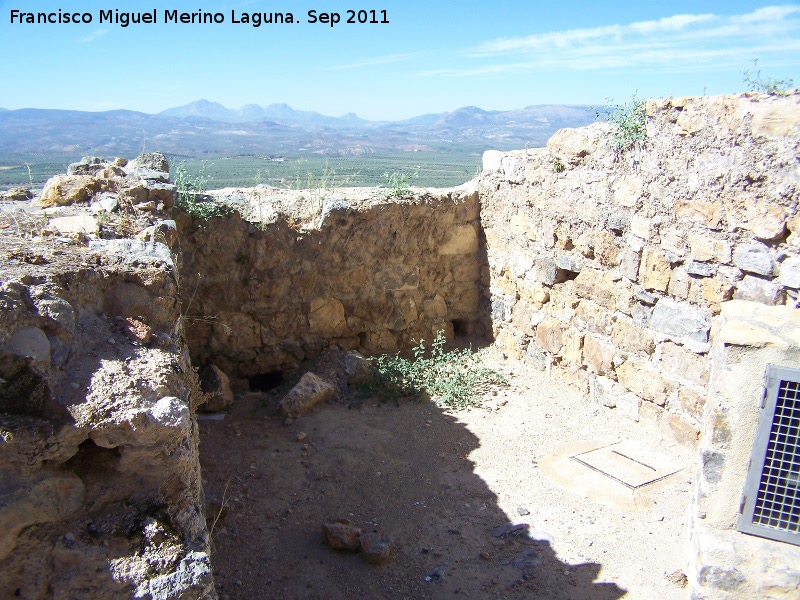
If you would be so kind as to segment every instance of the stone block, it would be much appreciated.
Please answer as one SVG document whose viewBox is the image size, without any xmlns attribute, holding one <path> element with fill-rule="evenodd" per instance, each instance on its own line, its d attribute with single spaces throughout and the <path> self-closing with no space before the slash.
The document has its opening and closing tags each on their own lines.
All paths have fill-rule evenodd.
<svg viewBox="0 0 800 600">
<path fill-rule="evenodd" d="M 480 278 L 481 265 L 477 261 L 468 260 L 460 262 L 454 266 L 452 272 L 454 281 L 459 282 L 477 282 Z"/>
<path fill-rule="evenodd" d="M 556 268 L 562 270 L 574 273 L 578 273 L 582 270 L 583 264 L 582 258 L 578 255 L 561 252 L 556 255 L 555 262 Z"/>
<path fill-rule="evenodd" d="M 557 131 L 547 142 L 547 148 L 553 156 L 570 163 L 578 163 L 598 149 L 602 133 L 597 129 L 583 127 L 585 128 L 564 128 Z"/>
<path fill-rule="evenodd" d="M 675 202 L 675 213 L 678 218 L 685 218 L 702 225 L 711 229 L 718 229 L 722 218 L 722 210 L 723 206 L 721 201 L 715 200 L 708 201 L 699 199 L 693 200 L 680 200 Z"/>
<path fill-rule="evenodd" d="M 606 230 L 602 230 L 595 234 L 593 241 L 594 253 L 595 258 L 602 264 L 609 267 L 616 266 L 619 262 L 620 249 L 617 243 L 617 238 Z"/>
<path fill-rule="evenodd" d="M 675 301 L 669 298 L 662 298 L 657 303 L 651 317 L 651 327 L 655 330 L 673 338 L 680 339 L 685 338 L 697 342 L 704 343 L 708 342 L 708 334 L 710 326 L 705 316 L 699 310 L 687 303 Z"/>
<path fill-rule="evenodd" d="M 766 241 L 777 240 L 784 236 L 785 231 L 786 213 L 782 206 L 765 202 L 748 202 L 746 205 L 746 220 L 738 225 L 751 231 L 756 238 Z"/>
<path fill-rule="evenodd" d="M 760 348 L 770 346 L 784 349 L 788 347 L 788 343 L 781 338 L 764 328 L 748 322 L 732 320 L 725 323 L 716 335 L 715 340 L 724 344 L 740 346 Z"/>
<path fill-rule="evenodd" d="M 616 398 L 616 409 L 619 413 L 635 422 L 638 422 L 640 418 L 640 409 L 642 402 L 641 398 L 631 392 L 627 392 Z"/>
<path fill-rule="evenodd" d="M 580 297 L 590 299 L 607 308 L 613 310 L 616 308 L 616 300 L 613 283 L 610 274 L 599 270 L 586 268 L 574 279 L 573 292 Z"/>
<path fill-rule="evenodd" d="M 313 372 L 306 372 L 300 380 L 279 403 L 280 412 L 287 416 L 299 416 L 308 412 L 317 405 L 333 398 L 336 391 L 334 385 L 324 380 Z"/>
<path fill-rule="evenodd" d="M 347 327 L 344 308 L 341 302 L 335 298 L 322 298 L 318 297 L 311 300 L 308 318 L 310 332 L 328 335 L 341 335 L 346 331 Z"/>
<path fill-rule="evenodd" d="M 460 283 L 454 285 L 451 293 L 447 299 L 447 303 L 452 311 L 459 314 L 470 314 L 478 312 L 480 304 L 480 289 L 473 283 Z"/>
<path fill-rule="evenodd" d="M 94 194 L 100 190 L 100 181 L 89 175 L 56 175 L 45 183 L 42 193 L 39 199 L 39 204 L 44 207 L 69 205 L 76 202 L 88 201 Z"/>
<path fill-rule="evenodd" d="M 637 281 L 639 273 L 639 269 L 641 260 L 641 253 L 634 250 L 629 246 L 625 246 L 621 251 L 619 255 L 619 272 L 630 281 Z"/>
<path fill-rule="evenodd" d="M 51 359 L 51 344 L 46 334 L 40 329 L 36 327 L 26 327 L 16 331 L 6 343 L 2 347 L 4 351 L 18 356 L 29 357 L 37 361 L 48 363 Z"/>
<path fill-rule="evenodd" d="M 652 237 L 652 231 L 653 227 L 652 223 L 652 219 L 638 215 L 632 215 L 630 222 L 630 232 L 634 235 L 646 241 Z"/>
<path fill-rule="evenodd" d="M 773 270 L 773 263 L 768 246 L 761 244 L 740 244 L 735 247 L 733 254 L 733 261 L 736 266 L 743 271 L 771 277 Z"/>
<path fill-rule="evenodd" d="M 734 291 L 734 285 L 728 281 L 719 279 L 715 277 L 703 279 L 701 285 L 702 298 L 708 303 L 714 314 L 719 314 L 721 303 L 731 299 Z"/>
<path fill-rule="evenodd" d="M 513 273 L 515 277 L 520 278 L 524 277 L 527 272 L 533 267 L 534 259 L 530 254 L 522 253 L 518 253 L 511 258 L 508 269 Z"/>
<path fill-rule="evenodd" d="M 591 300 L 585 299 L 580 301 L 576 310 L 574 319 L 577 326 L 582 329 L 586 329 L 591 332 L 610 334 L 612 322 L 613 313 Z"/>
<path fill-rule="evenodd" d="M 423 310 L 425 317 L 431 319 L 442 318 L 447 315 L 447 306 L 443 297 L 437 293 L 434 298 L 423 301 Z M 495 317 L 494 312 L 495 305 L 493 301 L 492 305 L 493 311 L 493 318 Z M 499 318 L 502 320 L 502 316 Z"/>
<path fill-rule="evenodd" d="M 694 353 L 679 346 L 671 342 L 665 342 L 661 347 L 661 365 L 664 370 L 672 375 L 682 378 L 702 387 L 706 386 L 708 378 L 708 358 Z"/>
<path fill-rule="evenodd" d="M 630 228 L 630 215 L 626 212 L 621 212 L 619 213 L 612 213 L 608 218 L 607 225 L 608 229 L 614 232 L 618 235 L 621 235 Z"/>
<path fill-rule="evenodd" d="M 510 224 L 511 232 L 516 239 L 525 238 L 532 241 L 536 239 L 536 237 L 533 224 L 525 211 L 519 211 L 511 217 Z"/>
<path fill-rule="evenodd" d="M 712 261 L 722 263 L 729 263 L 731 259 L 731 246 L 727 241 L 714 239 L 704 235 L 689 234 L 688 241 L 692 258 L 697 261 L 705 262 Z"/>
<path fill-rule="evenodd" d="M 686 253 L 686 244 L 680 231 L 673 229 L 669 229 L 662 234 L 661 247 L 665 252 L 670 253 L 678 257 L 683 257 Z"/>
<path fill-rule="evenodd" d="M 665 413 L 665 410 L 661 407 L 651 402 L 641 402 L 639 409 L 640 422 L 649 423 L 656 423 L 660 424 Z"/>
<path fill-rule="evenodd" d="M 592 336 L 586 336 L 584 339 L 583 355 L 585 364 L 593 368 L 595 373 L 602 375 L 613 373 L 613 361 L 615 352 L 615 348 L 609 343 L 600 340 Z"/>
<path fill-rule="evenodd" d="M 215 412 L 223 410 L 234 403 L 234 395 L 230 386 L 230 381 L 227 375 L 221 370 L 213 364 L 208 364 L 202 371 L 200 377 L 201 388 L 207 399 L 201 407 L 203 411 Z"/>
<path fill-rule="evenodd" d="M 583 335 L 570 329 L 562 335 L 563 346 L 562 355 L 565 362 L 579 366 L 582 365 L 583 354 L 582 350 L 583 346 Z"/>
<path fill-rule="evenodd" d="M 786 287 L 796 289 L 800 288 L 800 257 L 791 257 L 786 259 L 780 264 L 779 275 L 779 280 L 780 284 Z"/>
<path fill-rule="evenodd" d="M 621 385 L 615 381 L 604 376 L 590 375 L 589 378 L 590 396 L 593 401 L 598 404 L 610 408 L 615 408 L 617 405 L 617 398 L 625 394 L 627 390 Z"/>
<path fill-rule="evenodd" d="M 793 103 L 759 103 L 751 104 L 753 114 L 752 127 L 753 137 L 759 137 L 774 138 L 796 136 L 800 133 L 800 105 Z"/>
<path fill-rule="evenodd" d="M 478 234 L 474 225 L 469 224 L 465 225 L 455 225 L 451 227 L 446 241 L 441 244 L 438 250 L 438 255 L 465 255 L 477 253 L 479 248 Z"/>
<path fill-rule="evenodd" d="M 693 446 L 697 445 L 700 435 L 699 429 L 695 426 L 683 420 L 680 416 L 670 413 L 665 413 L 665 421 L 674 439 L 678 442 L 682 444 Z"/>
<path fill-rule="evenodd" d="M 780 285 L 770 280 L 750 275 L 746 275 L 738 284 L 734 296 L 735 299 L 757 302 L 772 306 L 780 304 L 783 297 L 783 293 Z"/>
<path fill-rule="evenodd" d="M 656 348 L 652 334 L 642 329 L 625 319 L 619 319 L 612 325 L 612 340 L 615 346 L 628 352 L 642 352 L 648 354 L 652 354 Z"/>
<path fill-rule="evenodd" d="M 612 186 L 613 196 L 614 202 L 619 205 L 628 208 L 635 208 L 642 194 L 643 186 L 643 179 L 634 175 L 626 175 L 616 180 Z"/>
<path fill-rule="evenodd" d="M 698 421 L 702 421 L 703 412 L 706 401 L 706 397 L 691 390 L 685 387 L 681 387 L 677 397 L 678 403 L 681 409 Z"/>
<path fill-rule="evenodd" d="M 519 286 L 518 291 L 520 299 L 527 301 L 539 309 L 550 300 L 550 291 L 540 282 L 525 281 L 524 283 Z"/>
<path fill-rule="evenodd" d="M 671 274 L 667 291 L 668 295 L 684 300 L 688 298 L 691 286 L 692 280 L 683 266 L 674 269 Z"/>
<path fill-rule="evenodd" d="M 711 277 L 717 273 L 717 265 L 691 260 L 686 263 L 685 267 L 687 274 L 703 277 Z"/>
<path fill-rule="evenodd" d="M 512 324 L 529 337 L 536 335 L 536 327 L 544 321 L 546 314 L 534 306 L 524 301 L 520 301 L 515 304 L 512 314 L 511 319 Z"/>
<path fill-rule="evenodd" d="M 643 255 L 640 270 L 640 281 L 643 287 L 647 290 L 652 290 L 664 292 L 668 289 L 671 273 L 670 265 L 661 251 L 654 249 L 646 249 Z"/>
<path fill-rule="evenodd" d="M 548 285 L 553 285 L 557 277 L 557 268 L 554 260 L 548 256 L 540 256 L 535 258 L 532 267 L 525 276 L 525 282 L 530 284 L 537 283 L 542 283 Z"/>
<path fill-rule="evenodd" d="M 553 320 L 548 320 L 541 323 L 536 329 L 536 339 L 537 345 L 543 349 L 556 355 L 560 353 L 563 345 L 563 338 L 562 340 L 563 331 L 560 322 Z"/>
<path fill-rule="evenodd" d="M 664 406 L 668 397 L 672 390 L 672 385 L 654 368 L 647 362 L 635 360 L 629 360 L 616 368 L 616 372 L 619 382 L 631 391 L 645 400 L 652 402 L 660 406 Z"/>
</svg>

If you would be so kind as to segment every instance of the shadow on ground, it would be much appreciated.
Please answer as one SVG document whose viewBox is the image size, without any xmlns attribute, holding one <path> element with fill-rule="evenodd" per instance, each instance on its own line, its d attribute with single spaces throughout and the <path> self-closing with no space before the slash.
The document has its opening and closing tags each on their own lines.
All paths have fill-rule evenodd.
<svg viewBox="0 0 800 600">
<path fill-rule="evenodd" d="M 247 394 L 222 421 L 201 420 L 201 457 L 207 497 L 218 505 L 212 517 L 215 573 L 220 598 L 396 599 L 425 598 L 536 598 L 610 600 L 622 597 L 627 592 L 613 583 L 597 582 L 601 567 L 599 563 L 568 564 L 557 558 L 546 533 L 528 529 L 498 507 L 496 496 L 475 472 L 468 456 L 480 441 L 455 418 L 428 401 L 380 402 L 372 398 L 359 404 L 331 403 L 313 414 L 287 424 L 270 410 L 279 394 Z M 321 524 L 345 517 L 366 531 L 374 531 L 393 539 L 396 554 L 388 565 L 370 565 L 361 555 L 331 550 L 322 539 Z M 214 524 L 223 497 L 226 508 Z"/>
</svg>

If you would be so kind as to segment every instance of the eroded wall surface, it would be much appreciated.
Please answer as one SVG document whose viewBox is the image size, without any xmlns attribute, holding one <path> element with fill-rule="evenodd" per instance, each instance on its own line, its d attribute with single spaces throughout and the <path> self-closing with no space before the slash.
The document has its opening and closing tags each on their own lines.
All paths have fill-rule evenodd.
<svg viewBox="0 0 800 600">
<path fill-rule="evenodd" d="M 417 339 L 430 343 L 439 330 L 450 339 L 455 335 L 482 335 L 488 328 L 488 308 L 482 305 L 480 277 L 488 277 L 479 218 L 478 195 L 467 188 L 404 199 L 386 199 L 374 194 L 359 200 L 341 190 L 316 204 L 310 199 L 268 188 L 262 194 L 229 190 L 217 194 L 233 205 L 242 194 L 247 204 L 238 208 L 251 219 L 243 220 L 238 212 L 205 228 L 187 218 L 178 218 L 182 255 L 182 284 L 187 337 L 196 364 L 213 363 L 239 382 L 250 376 L 295 368 L 303 359 L 315 356 L 324 347 L 337 343 L 370 355 L 412 347 Z"/>
<path fill-rule="evenodd" d="M 141 190 L 146 202 L 149 185 L 172 196 L 171 186 L 130 178 L 119 169 L 106 176 L 62 176 L 63 189 L 91 189 L 91 193 L 59 202 L 77 214 L 52 213 L 46 232 L 31 224 L 31 235 L 20 235 L 26 212 L 17 212 L 15 227 L 4 229 L 0 242 L 0 532 L 0 596 L 28 598 L 215 598 L 201 486 L 195 406 L 200 400 L 199 386 L 180 329 L 177 272 L 168 247 L 153 241 L 87 239 L 88 221 L 97 222 L 86 204 L 102 185 L 122 194 L 131 187 Z M 72 238 L 62 233 L 77 224 L 80 228 Z"/>
</svg>

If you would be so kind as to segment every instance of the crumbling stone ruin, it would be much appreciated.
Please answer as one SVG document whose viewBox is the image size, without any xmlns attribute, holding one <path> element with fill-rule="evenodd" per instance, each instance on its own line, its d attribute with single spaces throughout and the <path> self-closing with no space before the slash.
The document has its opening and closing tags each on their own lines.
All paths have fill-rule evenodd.
<svg viewBox="0 0 800 600">
<path fill-rule="evenodd" d="M 267 188 L 219 190 L 211 195 L 236 210 L 225 216 L 202 222 L 177 208 L 166 161 L 157 153 L 131 161 L 86 160 L 50 181 L 35 202 L 48 209 L 48 222 L 25 237 L 23 212 L 0 239 L 5 256 L 0 301 L 0 387 L 2 486 L 0 512 L 0 586 L 27 598 L 82 597 L 214 598 L 198 463 L 195 412 L 204 399 L 194 368 L 203 369 L 207 389 L 256 387 L 335 345 L 367 355 L 402 350 L 442 329 L 447 337 L 489 338 L 505 351 L 550 372 L 553 385 L 574 385 L 622 418 L 659 423 L 679 440 L 697 447 L 697 481 L 691 512 L 691 545 L 687 558 L 693 598 L 737 598 L 790 595 L 800 586 L 800 549 L 734 531 L 766 364 L 800 366 L 800 230 L 799 195 L 800 96 L 747 95 L 652 100 L 647 103 L 647 142 L 643 148 L 615 154 L 608 142 L 608 124 L 558 132 L 544 148 L 485 154 L 482 176 L 456 189 L 418 191 L 410 198 L 388 199 L 372 191 L 345 189 L 324 195 Z M 229 391 L 215 400 L 217 410 L 232 400 Z"/>
</svg>

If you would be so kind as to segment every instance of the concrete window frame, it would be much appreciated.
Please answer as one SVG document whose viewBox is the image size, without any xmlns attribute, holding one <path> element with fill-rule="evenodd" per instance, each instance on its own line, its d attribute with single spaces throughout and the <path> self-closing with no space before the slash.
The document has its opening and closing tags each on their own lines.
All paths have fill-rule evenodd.
<svg viewBox="0 0 800 600">
<path fill-rule="evenodd" d="M 763 397 L 737 524 L 737 531 L 800 546 L 800 369 L 767 365 Z"/>
</svg>

